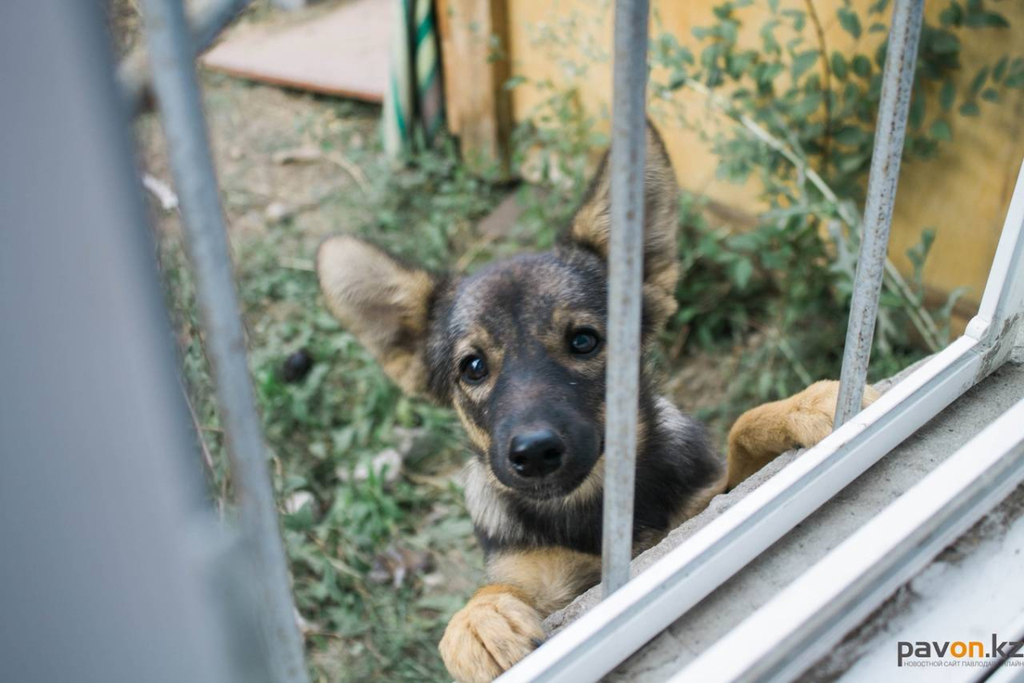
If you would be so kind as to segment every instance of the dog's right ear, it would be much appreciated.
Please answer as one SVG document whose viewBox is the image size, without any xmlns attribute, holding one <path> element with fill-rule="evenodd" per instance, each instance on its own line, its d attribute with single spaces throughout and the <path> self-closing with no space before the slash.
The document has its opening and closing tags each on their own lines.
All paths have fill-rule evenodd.
<svg viewBox="0 0 1024 683">
<path fill-rule="evenodd" d="M 425 358 L 430 311 L 440 280 L 428 271 L 406 265 L 381 249 L 365 241 L 349 236 L 339 236 L 326 239 L 317 252 L 316 265 L 320 286 L 329 309 L 342 323 L 371 353 L 389 376 L 408 394 L 425 394 L 428 386 L 427 362 Z"/>
</svg>

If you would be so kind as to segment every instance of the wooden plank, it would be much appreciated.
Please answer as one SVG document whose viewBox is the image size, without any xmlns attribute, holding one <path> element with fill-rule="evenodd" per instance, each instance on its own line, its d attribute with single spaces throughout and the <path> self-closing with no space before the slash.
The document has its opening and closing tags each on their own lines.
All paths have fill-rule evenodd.
<svg viewBox="0 0 1024 683">
<path fill-rule="evenodd" d="M 313 17 L 296 21 L 293 16 L 284 15 L 280 22 L 267 25 L 243 26 L 228 33 L 228 37 L 202 57 L 202 62 L 207 68 L 258 81 L 327 94 L 345 96 L 372 102 L 382 102 L 388 79 L 389 38 L 392 28 L 392 2 L 388 0 L 353 0 L 327 12 L 311 10 Z"/>
<path fill-rule="evenodd" d="M 508 19 L 507 0 L 437 0 L 438 25 L 442 54 L 446 115 L 450 131 L 459 138 L 463 159 L 474 172 L 505 178 L 509 173 L 509 144 L 512 127 L 511 97 L 504 86 L 510 75 L 510 64 L 508 56 Z"/>
</svg>

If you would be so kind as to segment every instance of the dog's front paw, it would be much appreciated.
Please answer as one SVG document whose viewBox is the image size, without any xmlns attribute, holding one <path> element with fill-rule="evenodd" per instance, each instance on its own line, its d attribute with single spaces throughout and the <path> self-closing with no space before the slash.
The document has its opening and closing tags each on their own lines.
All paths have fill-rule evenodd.
<svg viewBox="0 0 1024 683">
<path fill-rule="evenodd" d="M 787 415 L 788 429 L 799 447 L 810 448 L 832 433 L 840 383 L 834 380 L 825 380 L 814 383 L 788 400 L 791 404 Z M 868 384 L 864 389 L 862 408 L 866 407 L 875 401 L 880 394 Z"/>
<path fill-rule="evenodd" d="M 528 654 L 542 642 L 544 637 L 540 614 L 518 595 L 518 591 L 509 586 L 495 585 L 482 588 L 450 621 L 439 646 L 442 658 L 450 674 L 461 683 L 473 683 L 493 680 Z"/>
</svg>

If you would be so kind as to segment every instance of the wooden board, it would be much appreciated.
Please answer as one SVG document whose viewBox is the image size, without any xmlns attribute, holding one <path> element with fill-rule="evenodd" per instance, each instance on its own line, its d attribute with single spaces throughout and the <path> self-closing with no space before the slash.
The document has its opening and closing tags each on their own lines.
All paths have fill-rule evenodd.
<svg viewBox="0 0 1024 683">
<path fill-rule="evenodd" d="M 389 38 L 392 25 L 392 0 L 352 0 L 332 10 L 311 9 L 308 19 L 288 13 L 275 23 L 241 27 L 228 33 L 227 37 L 202 57 L 202 63 L 208 68 L 241 77 L 288 87 L 376 102 L 382 102 L 388 79 Z"/>
<path fill-rule="evenodd" d="M 436 6 L 442 53 L 446 115 L 450 131 L 459 138 L 463 160 L 477 172 L 495 173 L 502 178 L 508 174 L 508 148 L 512 125 L 512 109 L 509 94 L 504 86 L 509 76 L 507 7 L 505 0 L 438 0 Z"/>
</svg>

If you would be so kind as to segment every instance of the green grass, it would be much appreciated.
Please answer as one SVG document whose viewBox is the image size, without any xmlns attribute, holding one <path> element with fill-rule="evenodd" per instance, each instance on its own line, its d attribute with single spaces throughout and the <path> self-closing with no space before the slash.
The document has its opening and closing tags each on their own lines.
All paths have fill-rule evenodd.
<svg viewBox="0 0 1024 683">
<path fill-rule="evenodd" d="M 460 607 L 482 575 L 482 559 L 454 477 L 465 457 L 461 433 L 451 412 L 428 402 L 403 396 L 350 334 L 343 330 L 322 305 L 311 264 L 316 245 L 287 221 L 260 235 L 234 235 L 237 280 L 248 334 L 251 367 L 268 443 L 298 607 L 308 625 L 307 644 L 314 677 L 319 680 L 442 680 L 446 677 L 435 647 L 449 617 Z M 441 267 L 470 246 L 470 226 L 497 202 L 498 192 L 465 173 L 448 150 L 422 157 L 412 168 L 396 172 L 385 162 L 374 163 L 371 149 L 365 164 L 374 191 L 367 194 L 349 192 L 328 198 L 320 210 L 368 217 L 353 230 L 433 267 Z M 216 469 L 211 478 L 211 494 L 223 501 L 231 492 L 207 365 L 201 349 L 193 286 L 178 234 L 169 230 L 161 236 L 160 256 L 179 333 L 186 387 Z M 350 476 L 355 467 L 389 448 L 401 448 L 410 441 L 415 444 L 397 481 L 375 476 L 359 481 Z M 289 384 L 282 376 L 284 359 L 301 348 L 313 358 L 313 368 L 303 380 Z M 397 587 L 385 569 L 390 557 L 418 557 L 426 567 L 412 567 Z"/>
</svg>

